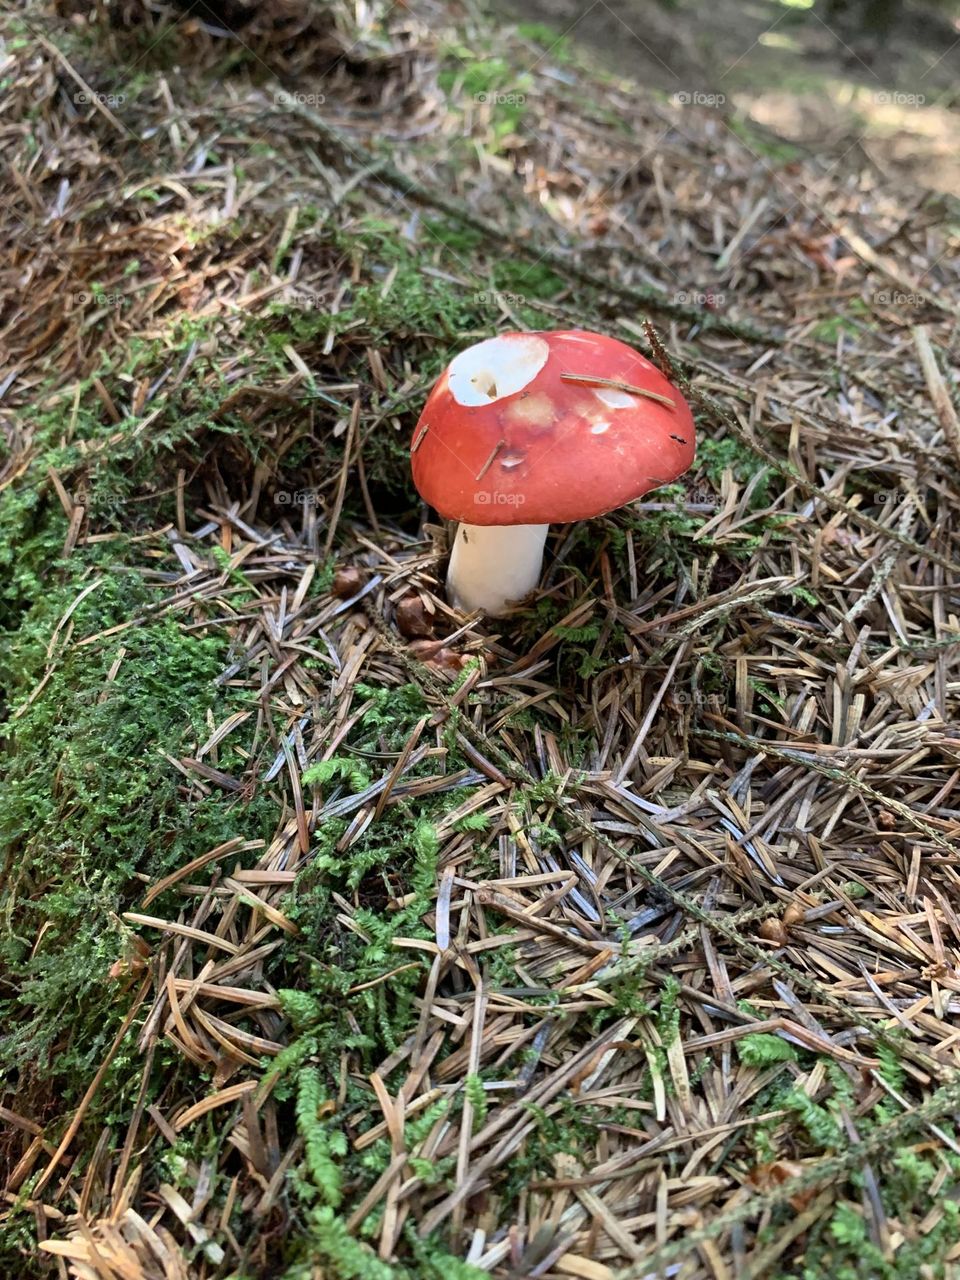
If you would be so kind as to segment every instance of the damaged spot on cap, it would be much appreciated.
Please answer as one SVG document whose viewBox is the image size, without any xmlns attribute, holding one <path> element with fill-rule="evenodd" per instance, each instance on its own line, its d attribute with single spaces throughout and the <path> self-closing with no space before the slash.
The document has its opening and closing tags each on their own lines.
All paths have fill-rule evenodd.
<svg viewBox="0 0 960 1280">
<path fill-rule="evenodd" d="M 498 398 L 498 393 L 494 374 L 489 370 L 482 370 L 471 377 L 470 382 L 480 394 L 491 400 Z"/>
<path fill-rule="evenodd" d="M 503 456 L 500 460 L 500 465 L 505 469 L 512 469 L 522 464 L 526 459 L 526 452 L 518 450 L 513 450 Z"/>
<path fill-rule="evenodd" d="M 636 399 L 628 393 L 620 390 L 605 387 L 596 389 L 593 394 L 606 406 L 613 409 L 624 409 L 634 407 L 636 403 Z"/>
<path fill-rule="evenodd" d="M 484 406 L 520 391 L 536 378 L 549 356 L 549 345 L 544 339 L 532 334 L 506 334 L 477 344 L 460 353 L 451 363 L 446 374 L 449 391 L 456 402 L 467 407 Z"/>
<path fill-rule="evenodd" d="M 506 419 L 512 425 L 523 427 L 546 427 L 551 425 L 555 418 L 555 407 L 551 398 L 547 395 L 541 393 L 524 396 L 506 409 Z"/>
<path fill-rule="evenodd" d="M 598 420 L 591 428 L 591 433 L 597 435 L 605 433 L 609 428 L 611 424 L 607 421 L 603 420 Z"/>
</svg>

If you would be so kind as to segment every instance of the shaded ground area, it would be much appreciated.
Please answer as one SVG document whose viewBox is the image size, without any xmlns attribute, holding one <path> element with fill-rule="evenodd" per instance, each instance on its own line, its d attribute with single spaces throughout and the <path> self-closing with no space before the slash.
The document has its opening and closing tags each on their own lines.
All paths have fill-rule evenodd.
<svg viewBox="0 0 960 1280">
<path fill-rule="evenodd" d="M 641 86 L 677 96 L 680 103 L 714 108 L 723 116 L 752 123 L 808 151 L 855 169 L 865 160 L 911 186 L 960 195 L 960 127 L 957 113 L 960 66 L 960 27 L 953 7 L 874 3 L 815 5 L 809 0 L 755 0 L 747 5 L 727 0 L 707 5 L 689 0 L 666 6 L 647 0 L 539 0 L 520 6 L 505 0 L 500 8 L 519 22 L 537 19 L 551 24 L 573 45 Z M 764 164 L 767 150 L 759 147 L 756 159 Z"/>
<path fill-rule="evenodd" d="M 949 199 L 890 180 L 858 149 L 813 155 L 756 121 L 593 72 L 568 38 L 428 7 L 231 6 L 185 14 L 131 1 L 121 8 L 27 7 L 4 15 L 1 220 L 13 253 L 0 270 L 0 683 L 4 689 L 0 991 L 0 1272 L 20 1276 L 323 1280 L 500 1277 L 946 1276 L 960 1254 L 957 848 L 957 414 L 958 225 Z M 457 349 L 500 328 L 591 326 L 634 342 L 668 369 L 697 412 L 698 461 L 686 480 L 602 520 L 552 531 L 543 588 L 528 608 L 494 626 L 455 614 L 442 595 L 446 535 L 409 484 L 408 442 L 427 388 Z"/>
</svg>

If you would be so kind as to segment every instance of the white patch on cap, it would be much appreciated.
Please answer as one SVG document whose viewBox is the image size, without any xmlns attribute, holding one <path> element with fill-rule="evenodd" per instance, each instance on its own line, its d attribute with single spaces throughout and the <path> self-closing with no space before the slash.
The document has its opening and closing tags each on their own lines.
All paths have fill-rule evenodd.
<svg viewBox="0 0 960 1280">
<path fill-rule="evenodd" d="M 471 407 L 487 405 L 521 390 L 534 380 L 547 361 L 550 348 L 545 340 L 532 334 L 515 334 L 501 336 L 481 342 L 460 353 L 451 363 L 448 370 L 448 387 L 457 403 Z"/>
<path fill-rule="evenodd" d="M 619 409 L 635 407 L 638 398 L 626 392 L 613 388 L 597 388 L 593 394 L 608 408 Z"/>
<path fill-rule="evenodd" d="M 543 393 L 533 392 L 521 397 L 504 411 L 505 420 L 522 431 L 526 428 L 545 428 L 551 426 L 555 417 L 555 409 L 550 397 Z"/>
<path fill-rule="evenodd" d="M 591 433 L 599 435 L 605 433 L 610 427 L 610 422 L 603 420 L 598 420 L 591 428 Z"/>
</svg>

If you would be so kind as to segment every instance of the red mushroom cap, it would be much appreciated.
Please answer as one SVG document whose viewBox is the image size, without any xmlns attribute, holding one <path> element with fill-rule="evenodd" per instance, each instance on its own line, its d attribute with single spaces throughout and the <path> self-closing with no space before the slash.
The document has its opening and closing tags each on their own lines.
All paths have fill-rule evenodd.
<svg viewBox="0 0 960 1280">
<path fill-rule="evenodd" d="M 692 465 L 695 449 L 693 417 L 684 398 L 648 359 L 620 341 L 584 330 L 503 334 L 470 347 L 455 358 L 430 393 L 412 440 L 412 471 L 417 490 L 443 517 L 476 525 L 541 524 L 573 522 L 603 514 L 677 478 Z"/>
</svg>

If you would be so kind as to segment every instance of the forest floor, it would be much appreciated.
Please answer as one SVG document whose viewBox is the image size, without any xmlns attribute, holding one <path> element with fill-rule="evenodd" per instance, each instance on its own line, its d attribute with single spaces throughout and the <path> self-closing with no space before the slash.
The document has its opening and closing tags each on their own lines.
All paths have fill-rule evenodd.
<svg viewBox="0 0 960 1280">
<path fill-rule="evenodd" d="M 960 785 L 957 347 L 960 215 L 948 181 L 931 190 L 875 122 L 804 140 L 746 99 L 697 82 L 638 84 L 556 29 L 432 5 L 219 4 L 200 17 L 136 0 L 94 7 L 63 0 L 6 7 L 0 20 L 0 223 L 11 252 L 0 267 L 0 707 L 4 781 L 0 801 L 0 1275 L 88 1280 L 442 1280 L 949 1277 L 960 1265 Z M 698 459 L 685 479 L 603 519 L 552 530 L 543 585 L 529 606 L 496 624 L 456 614 L 442 591 L 446 536 L 411 488 L 408 445 L 427 389 L 457 350 L 500 329 L 576 327 L 612 333 L 659 360 L 696 410 Z M 905 129 L 941 145 L 958 116 L 934 66 L 937 102 L 910 104 Z"/>
</svg>

